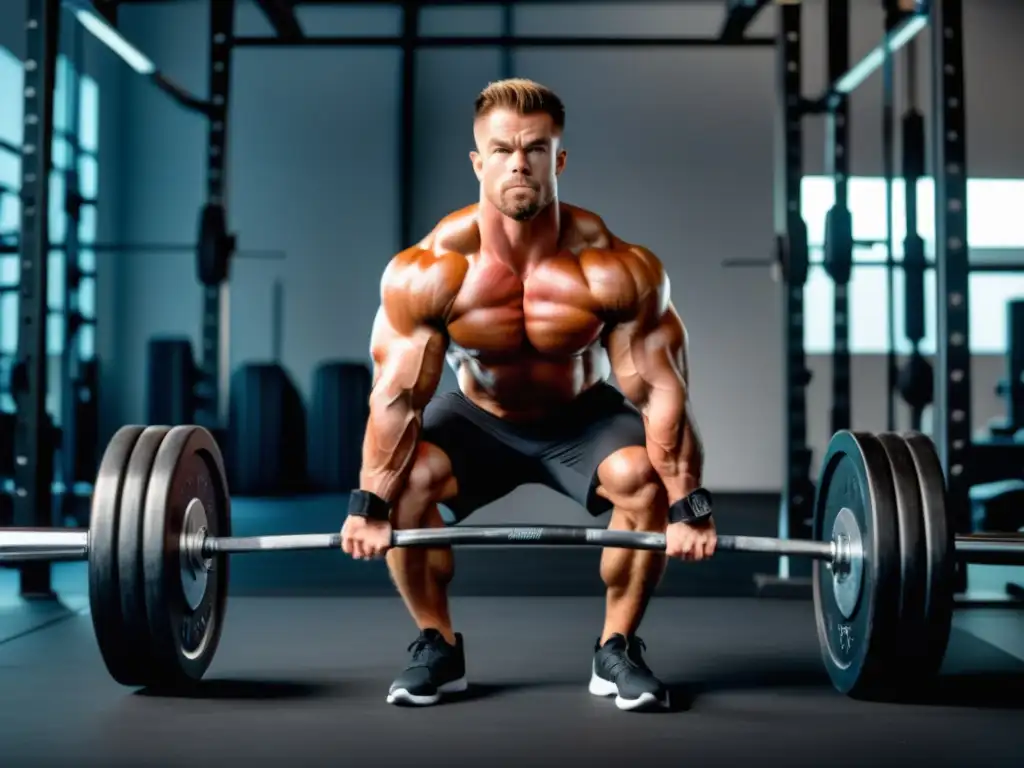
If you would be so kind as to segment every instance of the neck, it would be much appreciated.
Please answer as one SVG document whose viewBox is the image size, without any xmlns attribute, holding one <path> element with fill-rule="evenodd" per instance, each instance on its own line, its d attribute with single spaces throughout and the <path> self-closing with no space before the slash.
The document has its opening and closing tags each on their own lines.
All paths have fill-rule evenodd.
<svg viewBox="0 0 1024 768">
<path fill-rule="evenodd" d="M 516 221 L 504 215 L 486 200 L 482 200 L 479 209 L 479 225 L 482 249 L 504 262 L 517 271 L 522 271 L 556 252 L 561 234 L 560 207 L 556 199 L 530 220 Z"/>
</svg>

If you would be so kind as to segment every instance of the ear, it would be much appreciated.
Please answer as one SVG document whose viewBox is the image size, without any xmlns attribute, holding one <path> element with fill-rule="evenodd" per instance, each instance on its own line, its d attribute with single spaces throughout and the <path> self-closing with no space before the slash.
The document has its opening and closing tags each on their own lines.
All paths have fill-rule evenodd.
<svg viewBox="0 0 1024 768">
<path fill-rule="evenodd" d="M 561 149 L 556 153 L 555 175 L 560 175 L 565 168 L 567 156 L 567 150 Z"/>
<path fill-rule="evenodd" d="M 469 155 L 474 172 L 478 180 L 482 181 L 483 173 L 483 157 L 476 151 L 470 151 Z"/>
</svg>

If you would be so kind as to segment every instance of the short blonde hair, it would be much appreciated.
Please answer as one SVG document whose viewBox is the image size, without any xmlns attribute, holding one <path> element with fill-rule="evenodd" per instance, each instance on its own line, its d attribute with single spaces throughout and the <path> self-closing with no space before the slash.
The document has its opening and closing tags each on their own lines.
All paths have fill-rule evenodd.
<svg viewBox="0 0 1024 768">
<path fill-rule="evenodd" d="M 549 115 L 558 130 L 563 130 L 565 123 L 565 110 L 563 101 L 549 88 L 529 79 L 513 78 L 490 83 L 475 99 L 475 119 L 479 119 L 496 109 L 511 109 L 522 115 L 541 113 Z"/>
</svg>

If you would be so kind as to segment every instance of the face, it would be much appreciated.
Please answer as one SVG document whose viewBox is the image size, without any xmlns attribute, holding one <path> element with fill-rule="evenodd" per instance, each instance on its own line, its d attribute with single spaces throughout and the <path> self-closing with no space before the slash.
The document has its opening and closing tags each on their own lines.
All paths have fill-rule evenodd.
<svg viewBox="0 0 1024 768">
<path fill-rule="evenodd" d="M 557 177 L 564 169 L 566 153 L 561 147 L 561 139 L 551 117 L 545 114 L 520 115 L 510 110 L 494 110 L 475 123 L 474 130 L 477 150 L 470 153 L 474 171 L 481 184 L 484 197 L 505 216 L 518 221 L 528 221 L 557 198 Z"/>
</svg>

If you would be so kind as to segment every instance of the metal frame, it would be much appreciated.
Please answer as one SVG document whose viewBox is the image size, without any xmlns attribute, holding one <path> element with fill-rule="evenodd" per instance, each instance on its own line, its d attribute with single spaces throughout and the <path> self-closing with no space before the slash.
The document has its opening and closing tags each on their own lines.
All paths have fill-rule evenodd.
<svg viewBox="0 0 1024 768">
<path fill-rule="evenodd" d="M 852 420 L 851 407 L 852 395 L 849 310 L 849 282 L 834 282 L 831 429 L 833 433 L 850 428 Z M 826 117 L 825 171 L 833 175 L 835 206 L 848 208 L 849 149 L 849 109 L 848 98 L 844 93 L 831 101 Z M 830 82 L 839 81 L 850 68 L 850 32 L 851 11 L 849 0 L 827 0 L 826 25 L 828 77 Z"/>
<path fill-rule="evenodd" d="M 407 0 L 284 0 L 292 8 L 307 6 L 339 6 L 377 8 L 386 5 L 402 5 Z M 556 5 L 619 5 L 628 4 L 629 0 L 515 0 L 515 5 L 533 6 Z M 97 0 L 105 5 L 157 5 L 179 2 L 182 0 Z M 419 6 L 424 7 L 463 6 L 469 4 L 466 0 L 412 0 Z M 647 5 L 707 5 L 708 0 L 644 0 Z M 472 6 L 501 6 L 508 0 L 472 0 Z M 753 1 L 764 4 L 763 0 Z"/>
<path fill-rule="evenodd" d="M 27 0 L 23 103 L 24 125 L 21 174 L 21 208 L 19 325 L 17 356 L 23 377 L 23 386 L 12 389 L 16 404 L 13 521 L 15 526 L 50 526 L 53 521 L 53 457 L 52 430 L 46 409 L 47 377 L 46 335 L 48 315 L 49 192 L 52 157 L 55 77 L 59 45 L 60 0 Z M 52 596 L 50 566 L 46 563 L 25 563 L 19 569 L 21 596 Z"/>
<path fill-rule="evenodd" d="M 61 388 L 61 492 L 58 497 L 58 519 L 62 521 L 73 516 L 73 490 L 78 474 L 80 447 L 79 402 L 97 403 L 97 395 L 94 378 L 82 376 L 84 369 L 80 352 L 80 332 L 84 325 L 94 323 L 94 318 L 86 318 L 82 313 L 79 293 L 84 272 L 81 267 L 80 254 L 82 250 L 79 233 L 82 206 L 91 203 L 82 197 L 79 174 L 80 145 L 77 137 L 80 114 L 80 85 L 77 79 L 72 87 L 67 88 L 66 101 L 69 141 L 69 163 L 65 175 L 65 208 L 67 225 L 63 247 L 64 287 L 62 317 L 64 342 L 62 347 L 60 376 Z M 72 25 L 67 28 L 71 36 L 69 56 L 76 78 L 81 78 L 83 70 L 83 31 L 79 25 Z"/>
<path fill-rule="evenodd" d="M 771 0 L 726 0 L 726 17 L 723 21 L 719 36 L 722 41 L 735 41 L 743 38 L 750 24 L 768 4 Z"/>
<path fill-rule="evenodd" d="M 867 80 L 873 73 L 884 66 L 886 59 L 899 50 L 929 25 L 929 16 L 927 8 L 929 0 L 916 0 L 913 10 L 904 11 L 905 15 L 895 24 L 885 31 L 880 42 L 862 58 L 839 77 L 832 79 L 821 95 L 808 101 L 806 108 L 808 112 L 824 111 L 843 96 L 851 93 Z M 885 0 L 886 4 L 894 2 L 904 5 L 907 0 Z"/>
<path fill-rule="evenodd" d="M 971 531 L 969 489 L 972 481 L 971 390 L 969 329 L 969 271 L 966 205 L 967 177 L 962 0 L 931 0 L 930 4 L 918 0 L 909 11 L 905 4 L 889 0 L 887 26 L 881 44 L 839 78 L 831 71 L 831 84 L 820 97 L 803 101 L 804 115 L 827 113 L 830 119 L 830 139 L 837 141 L 833 115 L 840 114 L 844 97 L 879 67 L 883 68 L 883 110 L 888 116 L 882 129 L 887 179 L 893 177 L 892 54 L 912 40 L 918 31 L 930 28 L 932 59 L 932 164 L 935 174 L 936 237 L 934 263 L 937 275 L 937 353 L 936 358 L 934 439 L 946 473 L 950 513 L 957 533 Z M 842 21 L 838 9 L 848 0 L 830 0 L 829 13 L 830 71 L 840 62 L 832 58 L 835 44 L 843 45 L 832 27 Z M 966 589 L 966 575 L 961 571 L 958 588 Z M 834 172 L 846 173 L 835 161 L 831 167 Z M 783 100 L 792 95 L 783 90 Z M 884 262 L 892 269 L 891 258 Z M 841 188 L 837 181 L 837 200 Z M 887 378 L 895 378 L 891 369 Z"/>
<path fill-rule="evenodd" d="M 416 120 L 415 101 L 416 57 L 420 15 L 418 3 L 408 1 L 403 8 L 402 58 L 399 110 L 399 225 L 399 251 L 407 248 L 415 241 L 413 216 L 415 195 L 415 154 Z"/>
<path fill-rule="evenodd" d="M 230 43 L 234 28 L 236 2 L 210 2 L 208 87 L 209 97 L 207 108 L 206 198 L 208 203 L 227 205 L 227 147 L 232 51 Z M 212 428 L 219 426 L 220 416 L 224 411 L 221 399 L 227 396 L 230 375 L 228 339 L 229 285 L 227 281 L 220 286 L 202 286 L 203 296 L 201 374 L 198 422 Z"/>
<path fill-rule="evenodd" d="M 647 36 L 625 37 L 601 36 L 520 36 L 516 35 L 470 36 L 443 36 L 432 35 L 415 37 L 415 48 L 452 48 L 499 47 L 622 48 L 648 48 L 655 47 L 690 48 L 774 47 L 774 37 L 743 38 L 736 40 L 723 40 L 718 38 L 689 36 Z M 300 38 L 285 38 L 264 35 L 260 36 L 236 36 L 231 44 L 235 47 L 290 48 L 299 47 L 404 47 L 407 43 L 404 35 L 365 36 L 357 35 L 307 36 Z"/>
<path fill-rule="evenodd" d="M 935 409 L 933 437 L 947 476 L 948 506 L 956 532 L 965 533 L 971 530 L 970 501 L 972 433 L 971 426 L 971 366 L 969 336 L 969 268 L 967 230 L 967 170 L 963 37 L 962 0 L 933 0 L 931 11 L 932 85 L 932 166 L 935 177 L 935 256 L 938 298 L 936 308 L 937 337 Z M 961 575 L 961 588 L 966 587 L 966 576 Z"/>
<path fill-rule="evenodd" d="M 886 359 L 886 430 L 896 430 L 896 398 L 898 367 L 896 352 L 895 311 L 895 268 L 893 234 L 893 187 L 895 175 L 895 106 L 894 59 L 890 46 L 882 44 L 882 141 L 882 162 L 885 196 L 886 235 L 884 244 L 886 267 L 887 346 Z M 885 0 L 885 41 L 889 42 L 896 29 L 907 22 L 897 7 L 897 0 Z"/>
<path fill-rule="evenodd" d="M 784 442 L 785 467 L 779 523 L 781 538 L 810 536 L 809 520 L 811 515 L 814 491 L 810 476 L 812 453 L 807 441 L 807 405 L 806 390 L 810 380 L 804 341 L 804 292 L 807 272 L 796 274 L 790 269 L 783 281 L 783 328 L 785 437 Z M 776 56 L 776 80 L 779 97 L 776 119 L 775 220 L 776 234 L 783 248 L 806 242 L 806 232 L 801 215 L 802 183 L 804 172 L 802 95 L 802 7 L 798 4 L 780 4 Z M 782 559 L 779 576 L 789 577 L 789 563 Z"/>
<path fill-rule="evenodd" d="M 264 14 L 279 36 L 283 38 L 300 38 L 305 35 L 302 27 L 295 14 L 293 4 L 287 0 L 256 0 L 256 4 Z"/>
</svg>

